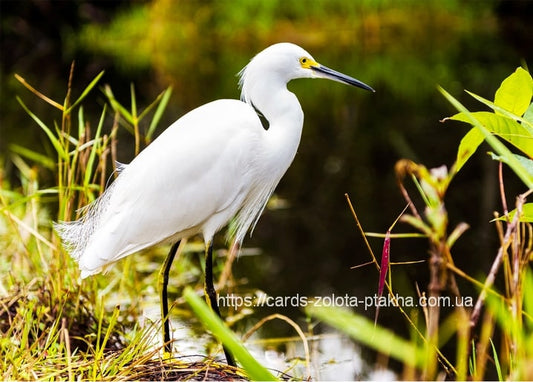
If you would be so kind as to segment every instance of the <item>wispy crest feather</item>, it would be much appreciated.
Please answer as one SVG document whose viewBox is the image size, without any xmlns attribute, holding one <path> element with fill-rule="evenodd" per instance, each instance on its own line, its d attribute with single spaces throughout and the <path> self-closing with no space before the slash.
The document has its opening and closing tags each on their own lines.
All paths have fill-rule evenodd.
<svg viewBox="0 0 533 382">
<path fill-rule="evenodd" d="M 251 105 L 252 103 L 246 88 L 245 85 L 248 81 L 246 80 L 248 76 L 248 69 L 249 65 L 248 63 L 238 74 L 239 80 L 238 85 L 241 90 L 240 100 Z"/>
</svg>

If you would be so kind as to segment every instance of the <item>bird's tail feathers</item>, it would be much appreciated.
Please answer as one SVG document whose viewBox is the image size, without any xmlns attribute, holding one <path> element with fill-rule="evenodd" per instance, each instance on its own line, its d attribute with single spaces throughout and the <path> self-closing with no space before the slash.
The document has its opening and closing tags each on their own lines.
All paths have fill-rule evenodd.
<svg viewBox="0 0 533 382">
<path fill-rule="evenodd" d="M 83 207 L 76 212 L 81 212 L 81 216 L 78 220 L 72 221 L 61 221 L 53 223 L 54 230 L 59 234 L 64 247 L 75 260 L 79 262 L 91 238 L 103 221 L 103 216 L 115 185 L 113 183 L 102 195 L 93 202 L 88 205 Z"/>
</svg>

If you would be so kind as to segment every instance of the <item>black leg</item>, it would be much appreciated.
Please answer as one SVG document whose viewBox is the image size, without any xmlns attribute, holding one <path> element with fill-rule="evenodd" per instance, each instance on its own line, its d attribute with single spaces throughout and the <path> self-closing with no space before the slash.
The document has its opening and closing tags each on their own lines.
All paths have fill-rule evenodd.
<svg viewBox="0 0 533 382">
<path fill-rule="evenodd" d="M 206 243 L 205 262 L 205 289 L 206 299 L 212 310 L 222 319 L 218 304 L 216 291 L 214 287 L 213 278 L 212 242 L 208 242 L 210 243 Z M 228 365 L 232 366 L 236 366 L 235 362 L 233 358 L 227 349 L 223 345 L 223 348 Z"/>
<path fill-rule="evenodd" d="M 170 327 L 168 317 L 169 310 L 168 307 L 168 296 L 167 289 L 170 269 L 175 256 L 178 250 L 179 245 L 181 241 L 177 241 L 171 248 L 164 262 L 159 274 L 160 297 L 161 307 L 161 314 L 163 325 L 163 340 L 165 352 L 171 353 L 172 347 L 170 340 Z"/>
</svg>

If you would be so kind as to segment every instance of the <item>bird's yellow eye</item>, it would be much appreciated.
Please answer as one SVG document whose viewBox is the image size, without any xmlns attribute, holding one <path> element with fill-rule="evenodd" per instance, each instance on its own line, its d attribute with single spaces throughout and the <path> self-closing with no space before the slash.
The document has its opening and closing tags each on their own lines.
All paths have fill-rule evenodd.
<svg viewBox="0 0 533 382">
<path fill-rule="evenodd" d="M 313 60 L 307 57 L 301 57 L 299 61 L 301 66 L 306 69 L 308 69 L 315 64 L 316 64 Z"/>
</svg>

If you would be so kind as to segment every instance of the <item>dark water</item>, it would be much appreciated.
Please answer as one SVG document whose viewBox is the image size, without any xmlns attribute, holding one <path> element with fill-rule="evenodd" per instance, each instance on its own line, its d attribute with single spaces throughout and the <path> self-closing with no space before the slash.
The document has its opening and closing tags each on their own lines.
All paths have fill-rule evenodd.
<svg viewBox="0 0 533 382">
<path fill-rule="evenodd" d="M 500 82 L 524 62 L 531 62 L 531 2 L 414 2 L 396 9 L 386 2 L 372 10 L 363 6 L 336 9 L 324 2 L 307 4 L 325 7 L 319 19 L 312 10 L 298 15 L 293 9 L 257 14 L 257 19 L 265 18 L 266 29 L 257 21 L 229 36 L 228 27 L 215 19 L 206 22 L 201 15 L 212 9 L 221 17 L 220 3 L 210 9 L 193 2 L 181 3 L 181 13 L 173 9 L 168 36 L 179 35 L 179 44 L 159 39 L 151 61 L 134 65 L 135 59 L 142 56 L 142 46 L 129 45 L 129 52 L 112 54 L 90 46 L 80 37 L 87 24 L 105 25 L 135 5 L 128 2 L 32 2 L 10 8 L 2 2 L 2 84 L 1 153 L 8 153 L 8 144 L 15 143 L 49 153 L 50 147 L 43 142 L 43 136 L 15 102 L 14 95 L 19 94 L 37 114 L 47 112 L 47 106 L 33 99 L 12 77 L 15 71 L 56 100 L 63 98 L 70 62 L 76 58 L 75 90 L 79 91 L 98 71 L 107 70 L 103 82 L 110 84 L 117 98 L 128 104 L 130 82 L 135 83 L 141 105 L 145 105 L 167 86 L 174 85 L 174 94 L 162 124 L 166 126 L 189 109 L 216 98 L 238 98 L 235 75 L 255 53 L 273 42 L 288 40 L 302 45 L 322 63 L 364 81 L 377 90 L 375 94 L 325 81 L 298 80 L 288 86 L 299 96 L 305 115 L 304 133 L 296 159 L 275 192 L 287 205 L 283 208 L 266 210 L 251 239 L 245 240 L 244 246 L 261 248 L 262 256 L 243 256 L 233 265 L 236 278 L 247 277 L 249 286 L 275 296 L 349 295 L 363 297 L 376 292 L 378 275 L 373 266 L 353 270 L 349 267 L 371 260 L 345 200 L 345 193 L 349 194 L 365 231 L 385 232 L 405 205 L 395 181 L 394 164 L 403 157 L 431 167 L 453 164 L 458 143 L 467 130 L 466 126 L 452 123 L 441 124 L 439 119 L 456 113 L 436 89 L 438 83 L 473 110 L 483 108 L 461 91 L 466 88 L 491 100 Z M 489 222 L 498 203 L 496 163 L 484 155 L 485 146 L 454 181 L 446 198 L 451 227 L 464 220 L 472 226 L 453 250 L 458 266 L 475 276 L 486 273 L 496 250 L 495 229 Z M 428 280 L 427 263 L 394 267 L 392 280 L 399 293 L 414 295 L 415 282 L 423 289 Z M 392 260 L 396 262 L 427 259 L 427 244 L 422 238 L 392 241 Z M 125 131 L 120 137 L 120 161 L 132 160 L 133 140 Z M 99 111 L 104 97 L 96 91 L 87 101 L 87 113 Z M 524 188 L 508 173 L 507 186 L 509 201 Z M 272 310 L 301 319 L 303 315 L 296 306 Z M 150 17 L 162 17 L 168 4 L 156 1 Z M 396 311 L 381 311 L 384 324 L 394 319 Z M 381 239 L 370 240 L 375 254 L 381 253 Z M 197 24 L 183 21 L 185 12 L 198 18 Z M 117 33 L 115 43 L 120 44 L 128 39 Z M 466 294 L 473 293 L 470 285 L 461 282 Z M 401 223 L 395 232 L 412 231 Z M 43 173 L 44 182 L 53 180 L 53 175 Z M 156 19 L 151 22 L 166 27 L 165 21 Z"/>
</svg>

